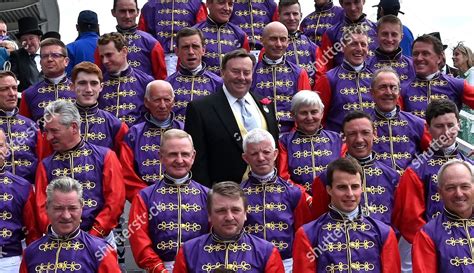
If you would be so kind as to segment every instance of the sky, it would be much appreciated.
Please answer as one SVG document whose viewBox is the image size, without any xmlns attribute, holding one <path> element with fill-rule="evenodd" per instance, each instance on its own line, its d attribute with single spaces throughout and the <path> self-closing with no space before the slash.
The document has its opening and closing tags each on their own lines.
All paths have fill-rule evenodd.
<svg viewBox="0 0 474 273">
<path fill-rule="evenodd" d="M 448 64 L 452 64 L 451 58 L 452 48 L 460 41 L 464 41 L 467 46 L 474 50 L 474 17 L 471 12 L 474 8 L 474 1 L 470 0 L 452 0 L 455 5 L 443 0 L 400 0 L 401 6 L 401 11 L 405 11 L 405 15 L 400 14 L 399 17 L 405 25 L 409 27 L 413 33 L 415 37 L 427 33 L 438 31 L 440 32 L 444 44 L 448 45 L 446 52 Z M 77 33 L 75 29 L 78 14 L 82 10 L 89 9 L 94 11 L 98 14 L 101 33 L 115 31 L 116 20 L 112 16 L 110 11 L 113 4 L 113 0 L 57 0 L 60 10 L 60 32 L 62 36 L 62 40 L 67 43 L 72 42 L 77 37 Z M 366 0 L 364 7 L 364 11 L 371 20 L 376 20 L 376 9 L 371 6 L 378 4 L 380 0 Z M 314 10 L 314 2 L 311 0 L 300 0 L 304 17 Z M 138 4 L 140 8 L 148 1 L 146 0 L 138 0 Z"/>
</svg>

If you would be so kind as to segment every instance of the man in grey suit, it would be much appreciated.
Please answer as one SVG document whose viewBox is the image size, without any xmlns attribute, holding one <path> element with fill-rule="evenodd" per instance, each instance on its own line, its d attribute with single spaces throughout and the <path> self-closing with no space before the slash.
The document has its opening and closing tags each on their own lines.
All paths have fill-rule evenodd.
<svg viewBox="0 0 474 273">
<path fill-rule="evenodd" d="M 186 117 L 185 130 L 192 136 L 197 154 L 192 170 L 194 179 L 208 187 L 217 182 L 228 180 L 240 183 L 246 173 L 247 165 L 242 158 L 242 139 L 251 129 L 260 128 L 267 130 L 274 136 L 276 141 L 278 137 L 278 128 L 273 108 L 270 104 L 272 102 L 267 98 L 258 98 L 249 91 L 252 82 L 253 68 L 256 62 L 255 57 L 241 48 L 228 53 L 223 57 L 221 75 L 224 82 L 223 87 L 214 94 L 192 102 L 188 104 Z"/>
</svg>

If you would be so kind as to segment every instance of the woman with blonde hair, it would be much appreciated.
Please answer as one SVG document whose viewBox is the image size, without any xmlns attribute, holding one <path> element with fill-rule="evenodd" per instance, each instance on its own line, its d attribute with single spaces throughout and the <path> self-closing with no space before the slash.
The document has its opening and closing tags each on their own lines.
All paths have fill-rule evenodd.
<svg viewBox="0 0 474 273">
<path fill-rule="evenodd" d="M 454 66 L 460 70 L 460 76 L 465 79 L 470 85 L 474 85 L 474 57 L 472 52 L 470 48 L 464 45 L 463 42 L 459 42 L 458 45 L 453 48 L 453 58 L 452 56 Z"/>
</svg>

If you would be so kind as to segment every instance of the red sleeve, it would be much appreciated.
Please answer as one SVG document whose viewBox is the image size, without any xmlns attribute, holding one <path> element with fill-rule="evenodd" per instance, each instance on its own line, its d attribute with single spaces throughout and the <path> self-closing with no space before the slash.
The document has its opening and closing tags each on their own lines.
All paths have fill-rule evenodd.
<svg viewBox="0 0 474 273">
<path fill-rule="evenodd" d="M 345 157 L 348 152 L 348 148 L 346 143 L 343 143 L 341 147 L 341 150 L 340 157 Z"/>
<path fill-rule="evenodd" d="M 394 203 L 394 207 L 392 215 L 392 223 L 400 232 L 407 241 L 412 244 L 416 234 L 426 222 L 423 217 L 426 209 L 425 206 L 425 192 L 423 183 L 414 171 L 409 166 L 400 179 L 399 185 L 395 193 Z"/>
<path fill-rule="evenodd" d="M 143 31 L 148 32 L 147 28 L 147 24 L 145 20 L 145 18 L 143 14 L 144 13 L 140 13 L 139 21 L 138 22 L 137 29 Z"/>
<path fill-rule="evenodd" d="M 117 272 L 121 272 L 120 266 L 119 265 L 116 251 L 112 249 L 108 249 L 106 254 L 103 258 L 99 266 L 97 273 L 104 273 Z"/>
<path fill-rule="evenodd" d="M 296 230 L 303 225 L 311 221 L 312 219 L 311 207 L 312 199 L 306 192 L 303 187 L 299 187 L 299 188 L 301 192 L 301 196 L 297 206 L 293 212 L 294 216 L 294 230 Z"/>
<path fill-rule="evenodd" d="M 179 250 L 177 256 L 176 254 L 175 262 L 173 270 L 173 273 L 186 273 L 188 272 L 184 252 L 184 250 L 182 246 Z"/>
<path fill-rule="evenodd" d="M 315 88 L 319 95 L 322 101 L 324 106 L 323 123 L 324 124 L 325 124 L 326 118 L 330 108 L 330 104 L 332 96 L 332 92 L 329 80 L 326 75 L 326 73 L 318 78 L 315 84 Z"/>
<path fill-rule="evenodd" d="M 312 205 L 313 219 L 317 219 L 318 218 L 329 210 L 330 198 L 326 190 L 326 188 L 323 182 L 320 178 L 321 177 L 317 177 L 313 182 L 312 187 L 313 194 Z"/>
<path fill-rule="evenodd" d="M 99 47 L 97 46 L 94 51 L 94 63 L 102 70 L 104 70 L 103 67 L 102 61 L 101 60 L 99 51 Z"/>
<path fill-rule="evenodd" d="M 429 132 L 426 122 L 425 121 L 424 131 L 420 142 L 420 146 L 422 151 L 428 150 L 430 144 L 432 140 L 432 137 L 430 133 Z"/>
<path fill-rule="evenodd" d="M 278 6 L 276 6 L 272 17 L 272 21 L 279 21 L 279 15 Z"/>
<path fill-rule="evenodd" d="M 265 273 L 285 273 L 284 267 L 283 264 L 279 251 L 274 247 L 272 253 L 269 258 L 265 266 Z"/>
<path fill-rule="evenodd" d="M 33 220 L 36 218 L 35 201 L 35 197 L 33 188 L 31 187 L 30 192 L 26 203 L 23 209 L 22 218 L 24 224 L 26 228 L 25 235 L 26 233 L 26 242 L 29 246 L 29 244 L 42 236 L 42 233 L 38 231 L 38 230 L 36 223 L 38 222 Z"/>
<path fill-rule="evenodd" d="M 27 264 L 25 256 L 23 254 L 23 256 L 21 260 L 20 268 L 19 273 L 28 273 L 27 266 Z"/>
<path fill-rule="evenodd" d="M 289 180 L 290 176 L 288 164 L 288 153 L 286 147 L 279 140 L 278 146 L 278 150 L 279 150 L 278 154 L 278 158 L 277 165 L 278 175 L 285 180 Z"/>
<path fill-rule="evenodd" d="M 468 83 L 465 79 L 464 82 L 464 88 L 462 98 L 463 103 L 467 105 L 472 109 L 474 109 L 474 86 L 468 84 Z"/>
<path fill-rule="evenodd" d="M 165 269 L 161 258 L 157 255 L 153 249 L 153 242 L 149 235 L 149 218 L 148 220 L 149 213 L 148 209 L 140 195 L 136 195 L 133 200 L 130 210 L 129 217 L 129 224 L 128 228 L 130 233 L 130 245 L 135 261 L 139 267 L 150 271 L 156 267 L 159 270 L 155 272 L 161 272 L 161 270 Z"/>
<path fill-rule="evenodd" d="M 53 154 L 54 152 L 52 146 L 48 140 L 47 141 L 46 133 L 43 132 L 37 137 L 41 139 L 42 140 L 38 140 L 42 142 L 41 147 L 40 155 L 38 159 L 39 160 L 41 160 Z"/>
<path fill-rule="evenodd" d="M 305 90 L 312 90 L 311 85 L 309 79 L 309 77 L 306 71 L 307 70 L 301 69 L 301 72 L 298 78 L 298 87 L 297 85 L 298 91 Z"/>
<path fill-rule="evenodd" d="M 29 104 L 27 102 L 26 96 L 23 96 L 22 96 L 19 109 L 19 114 L 29 118 L 33 117 L 32 116 L 29 108 Z M 23 95 L 26 93 L 24 92 L 23 92 Z"/>
<path fill-rule="evenodd" d="M 248 52 L 250 52 L 250 47 L 247 34 L 245 34 L 242 46 L 243 50 L 244 49 Z"/>
<path fill-rule="evenodd" d="M 43 162 L 39 162 L 36 173 L 35 190 L 35 197 L 37 208 L 37 214 L 36 218 L 37 222 L 37 226 L 39 230 L 39 232 L 46 233 L 49 222 L 46 212 L 46 188 L 49 183 L 46 172 Z"/>
<path fill-rule="evenodd" d="M 196 16 L 196 24 L 198 23 L 206 20 L 208 15 L 207 10 L 207 8 L 205 4 L 203 3 L 202 2 L 199 10 Z"/>
<path fill-rule="evenodd" d="M 45 151 L 45 145 L 46 147 L 48 143 L 45 138 L 44 140 L 43 137 L 43 136 L 40 130 L 37 131 L 36 140 L 36 144 L 35 151 L 38 161 L 40 161 L 45 157 L 47 157 L 44 155 Z"/>
<path fill-rule="evenodd" d="M 104 198 L 104 207 L 96 216 L 92 229 L 90 230 L 90 234 L 100 237 L 107 236 L 113 228 L 117 226 L 119 218 L 123 211 L 125 202 L 125 191 L 121 165 L 120 164 L 118 159 L 113 151 L 109 150 L 105 157 L 102 178 L 102 190 Z"/>
<path fill-rule="evenodd" d="M 320 69 L 324 60 L 323 52 L 322 51 L 321 47 L 317 47 L 316 50 L 315 60 L 316 60 L 315 66 L 316 72 L 314 76 L 314 80 L 315 82 L 319 79 L 318 78 L 325 74 L 326 71 L 321 71 L 317 70 Z M 315 86 L 314 87 L 315 89 Z"/>
<path fill-rule="evenodd" d="M 164 50 L 159 42 L 156 42 L 156 43 L 151 52 L 151 59 L 153 75 L 155 79 L 160 80 L 164 80 L 167 78 L 167 74 L 165 58 Z"/>
<path fill-rule="evenodd" d="M 327 34 L 328 33 L 324 33 L 322 37 L 320 49 L 321 51 L 321 55 L 319 60 L 316 64 L 316 69 L 318 73 L 323 74 L 328 71 L 332 68 L 334 67 L 333 59 L 336 53 L 334 49 L 333 48 L 333 43 Z"/>
<path fill-rule="evenodd" d="M 265 48 L 262 48 L 259 53 L 257 60 L 257 62 L 258 62 L 262 61 L 264 53 L 265 53 Z"/>
<path fill-rule="evenodd" d="M 430 237 L 422 230 L 416 234 L 413 242 L 412 249 L 412 259 L 413 273 L 438 273 L 438 261 L 436 251 L 436 247 L 434 243 Z"/>
<path fill-rule="evenodd" d="M 401 262 L 400 255 L 398 247 L 398 242 L 394 231 L 391 228 L 387 239 L 384 244 L 382 249 L 381 256 L 382 269 L 382 273 L 386 273 L 401 272 Z"/>
<path fill-rule="evenodd" d="M 404 110 L 404 100 L 402 96 L 399 96 L 398 101 L 398 105 L 399 105 L 401 110 Z"/>
<path fill-rule="evenodd" d="M 121 146 L 120 153 L 120 160 L 122 165 L 123 171 L 123 175 L 125 186 L 126 195 L 126 199 L 130 202 L 132 201 L 139 191 L 147 186 L 146 182 L 139 177 L 135 171 L 134 166 L 134 155 L 132 150 L 127 143 L 123 142 Z"/>
<path fill-rule="evenodd" d="M 312 273 L 316 272 L 317 266 L 317 256 L 303 228 L 299 228 L 296 233 L 295 238 L 293 244 L 293 272 L 298 273 Z"/>
<path fill-rule="evenodd" d="M 125 136 L 128 132 L 128 126 L 123 122 L 122 122 L 119 130 L 115 136 L 114 139 L 114 147 L 113 149 L 118 157 L 120 157 L 120 150 L 122 146 L 124 143 L 124 138 Z M 123 174 L 123 169 L 122 172 Z"/>
</svg>

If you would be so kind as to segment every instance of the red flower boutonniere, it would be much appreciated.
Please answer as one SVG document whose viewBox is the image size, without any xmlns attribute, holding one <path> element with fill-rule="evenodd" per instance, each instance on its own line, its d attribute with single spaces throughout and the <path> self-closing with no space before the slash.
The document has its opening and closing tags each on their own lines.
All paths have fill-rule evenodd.
<svg viewBox="0 0 474 273">
<path fill-rule="evenodd" d="M 268 105 L 273 102 L 272 101 L 269 97 L 268 97 L 266 97 L 260 100 L 261 105 L 262 103 L 263 110 L 267 113 L 269 113 L 269 110 L 267 106 Z"/>
<path fill-rule="evenodd" d="M 263 105 L 268 105 L 273 102 L 272 101 L 270 98 L 266 97 L 262 99 L 261 98 L 260 103 Z"/>
</svg>

